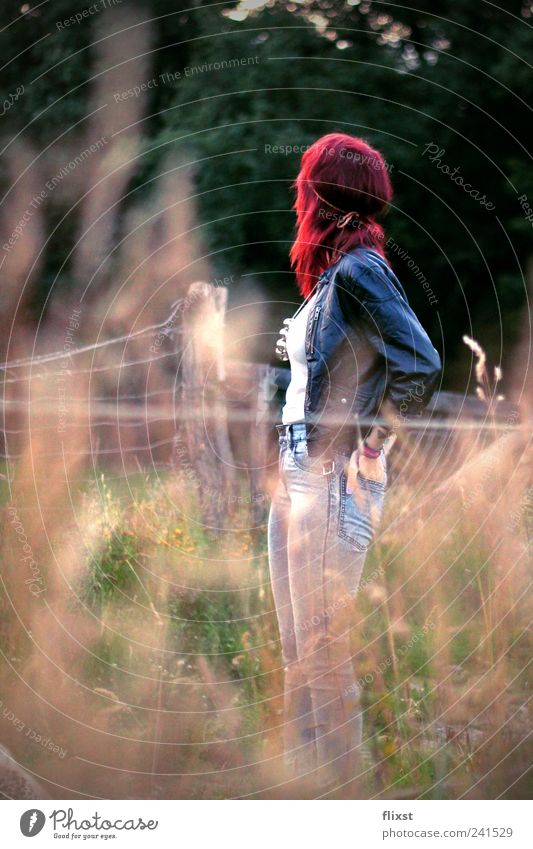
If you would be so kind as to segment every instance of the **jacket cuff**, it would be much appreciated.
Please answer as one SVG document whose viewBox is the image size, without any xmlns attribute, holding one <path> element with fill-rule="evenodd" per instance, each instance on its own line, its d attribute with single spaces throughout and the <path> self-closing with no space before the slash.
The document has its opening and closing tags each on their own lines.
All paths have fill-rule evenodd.
<svg viewBox="0 0 533 849">
<path fill-rule="evenodd" d="M 385 432 L 385 438 L 387 438 L 401 427 L 416 423 L 421 417 L 425 408 L 433 393 L 428 393 L 426 398 L 419 397 L 415 400 L 410 392 L 403 398 L 393 398 L 388 395 L 380 406 L 379 417 L 384 421 L 378 425 L 381 430 Z"/>
</svg>

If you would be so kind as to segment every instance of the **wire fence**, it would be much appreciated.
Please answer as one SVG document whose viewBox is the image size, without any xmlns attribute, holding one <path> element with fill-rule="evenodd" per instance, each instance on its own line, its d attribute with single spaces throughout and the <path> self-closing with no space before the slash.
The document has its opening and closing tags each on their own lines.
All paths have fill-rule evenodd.
<svg viewBox="0 0 533 849">
<path fill-rule="evenodd" d="M 41 457 L 53 457 L 84 453 L 94 462 L 130 459 L 157 465 L 174 464 L 173 447 L 182 427 L 195 422 L 201 427 L 216 426 L 217 421 L 224 422 L 235 442 L 242 441 L 243 432 L 253 433 L 259 422 L 269 443 L 265 457 L 267 463 L 274 462 L 276 432 L 274 426 L 280 419 L 280 404 L 289 373 L 287 369 L 266 364 L 224 360 L 223 380 L 214 378 L 220 391 L 215 400 L 206 389 L 206 383 L 185 383 L 179 367 L 184 348 L 184 327 L 179 324 L 185 306 L 190 306 L 190 295 L 173 302 L 169 316 L 163 321 L 129 333 L 69 350 L 39 354 L 0 363 L 5 391 L 1 400 L 3 443 L 0 458 L 7 463 L 19 461 L 28 440 L 54 434 L 59 437 Z M 512 404 L 504 402 L 491 410 L 474 396 L 440 392 L 430 403 L 423 417 L 402 427 L 402 441 L 417 462 L 445 462 L 451 471 L 459 463 L 458 442 L 467 435 L 478 450 L 498 437 L 521 426 Z M 58 410 L 60 406 L 70 432 L 86 433 L 85 447 L 72 449 L 62 443 L 64 430 L 58 424 Z M 154 338 L 158 340 L 149 357 L 122 358 L 129 343 Z M 76 379 L 101 375 L 116 382 L 113 391 L 96 380 L 93 389 L 76 395 Z M 135 388 L 135 373 L 147 374 L 153 365 L 163 386 Z M 57 395 L 49 395 L 49 384 L 58 379 L 70 382 L 73 392 L 60 403 Z M 390 458 L 390 471 L 392 480 L 405 464 L 405 453 L 392 450 Z M 112 362 L 85 362 L 84 356 L 93 358 L 117 351 L 117 345 L 123 345 L 122 357 Z M 370 419 L 358 418 L 357 423 L 363 428 L 379 422 L 379 417 Z M 347 425 L 346 415 L 327 423 L 333 427 Z M 54 366 L 60 362 L 64 364 L 58 371 Z M 253 457 L 248 457 L 248 465 L 253 465 Z M 44 387 L 44 394 L 40 394 L 39 383 Z M 160 350 L 166 343 L 170 350 Z M 410 463 L 411 474 L 416 464 Z M 20 389 L 28 396 L 20 397 Z"/>
</svg>

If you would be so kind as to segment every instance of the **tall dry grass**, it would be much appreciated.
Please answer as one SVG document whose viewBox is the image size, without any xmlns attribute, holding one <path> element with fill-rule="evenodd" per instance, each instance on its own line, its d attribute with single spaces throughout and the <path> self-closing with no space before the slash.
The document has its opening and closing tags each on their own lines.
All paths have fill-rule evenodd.
<svg viewBox="0 0 533 849">
<path fill-rule="evenodd" d="M 167 798 L 313 796 L 312 784 L 290 782 L 279 764 L 282 678 L 278 639 L 268 581 L 264 534 L 248 530 L 251 505 L 243 504 L 233 528 L 214 537 L 203 532 L 198 496 L 185 470 L 163 477 L 147 474 L 121 480 L 91 474 L 87 405 L 72 409 L 79 425 L 60 437 L 35 433 L 18 462 L 4 516 L 2 568 L 2 649 L 0 741 L 51 797 Z M 463 435 L 456 444 L 465 461 L 451 477 L 435 455 L 416 479 L 399 479 L 390 492 L 386 515 L 365 568 L 353 624 L 354 665 L 364 690 L 365 744 L 361 781 L 365 796 L 388 798 L 519 798 L 527 795 L 530 758 L 531 546 L 526 533 L 532 510 L 530 429 L 515 425 L 484 448 L 475 434 Z M 38 572 L 25 559 L 24 540 L 28 540 Z M 51 389 L 42 387 L 31 395 L 35 404 Z M 89 392 L 77 381 L 78 398 Z M 403 451 L 401 434 L 393 450 Z"/>
</svg>

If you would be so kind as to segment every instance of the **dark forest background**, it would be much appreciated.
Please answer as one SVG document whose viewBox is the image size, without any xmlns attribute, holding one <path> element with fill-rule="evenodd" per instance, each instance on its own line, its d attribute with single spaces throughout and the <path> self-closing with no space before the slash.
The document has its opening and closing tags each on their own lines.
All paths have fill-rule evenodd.
<svg viewBox="0 0 533 849">
<path fill-rule="evenodd" d="M 290 187 L 298 170 L 300 153 L 272 153 L 269 146 L 300 146 L 334 129 L 362 136 L 382 151 L 391 168 L 396 200 L 384 223 L 399 250 L 388 255 L 419 316 L 444 357 L 446 387 L 465 389 L 469 361 L 460 337 L 467 332 L 486 348 L 493 363 L 507 365 L 512 355 L 526 301 L 525 271 L 531 247 L 532 222 L 527 220 L 527 203 L 533 205 L 531 86 L 532 4 L 521 0 L 505 0 L 497 4 L 474 0 L 415 0 L 410 4 L 369 0 L 249 3 L 144 2 L 108 0 L 109 9 L 64 28 L 57 24 L 91 5 L 64 0 L 32 6 L 4 0 L 0 11 L 3 97 L 24 85 L 24 92 L 2 117 L 2 138 L 15 146 L 30 142 L 40 152 L 57 145 L 83 124 L 94 104 L 88 101 L 96 73 L 93 58 L 102 17 L 127 6 L 135 11 L 140 25 L 149 20 L 151 47 L 146 62 L 146 80 L 158 80 L 143 92 L 142 145 L 112 223 L 114 241 L 118 241 L 128 208 L 149 192 L 172 152 L 183 162 L 193 162 L 199 221 L 194 226 L 216 277 L 231 276 L 230 305 L 260 298 L 271 303 L 269 317 L 276 329 L 289 307 L 281 302 L 298 300 L 287 257 L 295 225 Z M 59 194 L 47 211 L 48 237 L 26 310 L 38 317 L 53 286 L 55 293 L 67 292 L 72 281 L 69 255 L 77 233 L 76 210 L 64 219 Z M 442 151 L 440 163 L 464 178 L 493 208 L 470 196 L 424 152 L 430 143 Z M 438 300 L 432 304 L 405 257 L 412 258 Z M 258 341 L 255 355 L 262 360 L 270 358 L 272 336 Z M 6 190 L 10 175 L 2 169 L 2 189 Z"/>
</svg>

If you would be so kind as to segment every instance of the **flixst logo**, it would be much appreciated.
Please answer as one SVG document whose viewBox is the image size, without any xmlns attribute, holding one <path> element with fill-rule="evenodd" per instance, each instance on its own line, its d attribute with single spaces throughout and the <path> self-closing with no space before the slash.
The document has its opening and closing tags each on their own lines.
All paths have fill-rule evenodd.
<svg viewBox="0 0 533 849">
<path fill-rule="evenodd" d="M 40 833 L 45 824 L 46 818 L 43 812 L 37 809 L 30 809 L 22 814 L 20 821 L 20 828 L 23 835 L 28 837 L 32 837 Z"/>
</svg>

